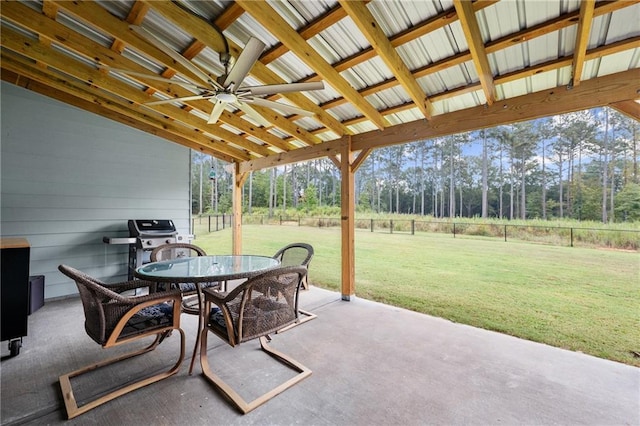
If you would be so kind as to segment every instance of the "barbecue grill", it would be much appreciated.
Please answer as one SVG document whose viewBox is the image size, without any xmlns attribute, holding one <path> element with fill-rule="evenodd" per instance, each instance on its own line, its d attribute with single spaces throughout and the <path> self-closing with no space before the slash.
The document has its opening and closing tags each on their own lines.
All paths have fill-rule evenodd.
<svg viewBox="0 0 640 426">
<path fill-rule="evenodd" d="M 145 220 L 128 220 L 129 238 L 117 238 L 103 237 L 103 242 L 110 244 L 129 244 L 129 250 L 128 267 L 129 265 L 128 278 L 133 280 L 133 271 L 138 267 L 150 261 L 150 254 L 153 249 L 164 244 L 181 242 L 186 243 L 193 239 L 192 235 L 183 236 L 179 234 L 172 220 L 168 220 L 147 219 Z"/>
</svg>

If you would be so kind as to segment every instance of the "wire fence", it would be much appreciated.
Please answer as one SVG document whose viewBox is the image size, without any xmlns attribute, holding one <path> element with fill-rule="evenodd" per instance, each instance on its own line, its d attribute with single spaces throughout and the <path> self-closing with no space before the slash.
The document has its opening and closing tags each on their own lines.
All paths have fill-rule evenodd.
<svg viewBox="0 0 640 426">
<path fill-rule="evenodd" d="M 525 241 L 553 245 L 576 247 L 596 247 L 640 251 L 640 230 L 629 230 L 559 226 L 484 223 L 456 221 L 442 221 L 407 219 L 355 219 L 355 229 L 366 229 L 371 232 L 407 234 L 414 235 L 418 233 L 435 233 L 450 234 L 454 238 L 463 237 L 498 238 L 506 241 Z M 253 224 L 329 228 L 342 226 L 340 218 L 330 217 L 280 216 L 252 215 L 243 215 L 242 220 L 243 224 Z M 209 233 L 223 230 L 232 226 L 233 215 L 206 215 L 192 218 L 192 234 Z"/>
</svg>

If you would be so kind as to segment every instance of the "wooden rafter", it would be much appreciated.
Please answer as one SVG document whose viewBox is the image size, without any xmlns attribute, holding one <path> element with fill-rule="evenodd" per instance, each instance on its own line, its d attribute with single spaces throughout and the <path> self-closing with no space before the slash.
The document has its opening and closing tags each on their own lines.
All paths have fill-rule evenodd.
<svg viewBox="0 0 640 426">
<path fill-rule="evenodd" d="M 100 71 L 86 65 L 72 64 L 66 55 L 35 41 L 31 41 L 24 36 L 9 29 L 4 29 L 1 35 L 3 47 L 32 59 L 46 64 L 50 67 L 88 83 L 95 87 L 126 99 L 142 104 L 148 100 L 148 95 L 141 91 L 131 91 L 130 86 L 123 82 L 110 78 Z M 196 117 L 183 110 L 165 105 L 158 105 L 156 110 L 167 117 L 171 117 L 194 128 L 198 128 L 199 123 Z M 215 132 L 216 136 L 224 140 L 246 148 L 249 142 L 231 132 L 218 127 Z M 89 40 L 78 40 L 78 45 L 81 45 L 95 53 L 103 48 L 96 43 Z M 61 24 L 43 22 L 42 27 L 54 27 Z M 265 150 L 264 155 L 270 154 Z M 246 155 L 238 155 L 243 158 Z"/>
<path fill-rule="evenodd" d="M 448 135 L 543 117 L 606 105 L 625 107 L 631 110 L 636 107 L 626 102 L 632 102 L 638 96 L 636 92 L 639 88 L 636 70 L 632 70 L 595 79 L 587 80 L 578 88 L 568 91 L 563 87 L 551 89 L 497 102 L 490 106 L 480 106 L 433 117 L 430 121 L 416 121 L 390 127 L 382 131 L 374 131 L 351 136 L 353 151 L 373 149 L 420 140 L 431 139 Z M 289 152 L 243 162 L 241 168 L 244 172 L 303 161 L 325 156 L 336 155 L 341 147 L 337 140 L 313 147 L 299 149 Z M 620 99 L 626 99 L 619 104 Z"/>
<path fill-rule="evenodd" d="M 437 116 L 427 122 L 423 121 L 401 124 L 380 132 L 369 132 L 353 136 L 353 149 L 374 148 L 407 142 L 469 131 L 559 114 L 593 108 L 610 104 L 624 100 L 636 100 L 639 84 L 637 71 L 631 70 L 585 81 L 577 88 L 570 90 L 560 87 L 499 101 L 490 106 L 480 106 Z"/>
<path fill-rule="evenodd" d="M 300 107 L 316 114 L 318 120 L 340 135 L 345 133 L 346 129 L 342 124 L 312 102 L 306 97 L 299 93 L 287 93 L 282 95 Z M 270 110 L 254 107 L 257 111 L 267 113 L 266 119 L 286 132 L 308 145 L 319 143 L 321 141 L 303 129 L 290 122 L 282 116 Z M 215 46 L 207 44 L 207 40 L 213 31 L 212 27 L 201 26 L 202 20 L 189 14 L 181 16 L 180 23 L 183 28 L 189 28 L 193 36 L 214 50 L 219 52 L 222 50 L 216 50 Z M 265 84 L 282 84 L 286 82 L 270 70 L 260 62 L 257 62 L 251 71 L 253 76 Z M 174 10 L 180 10 L 180 8 L 169 2 L 150 2 L 154 8 L 156 4 L 160 3 L 167 14 Z M 240 54 L 243 48 L 229 40 L 229 45 L 230 53 L 237 58 Z"/>
<path fill-rule="evenodd" d="M 210 40 L 212 39 L 212 34 L 218 34 L 211 25 L 204 22 L 200 19 L 182 10 L 181 8 L 170 2 L 155 1 L 149 3 L 153 9 L 158 11 L 166 16 L 171 15 L 174 23 L 184 28 L 188 28 L 193 36 L 198 40 L 215 51 L 220 52 L 225 50 L 225 46 L 220 46 Z M 264 108 L 254 107 L 255 110 L 273 124 L 277 124 L 281 129 L 308 145 L 320 142 L 305 130 L 291 122 L 281 115 L 269 109 Z M 233 43 L 229 43 L 230 50 L 234 56 L 238 57 L 242 49 Z"/>
<path fill-rule="evenodd" d="M 2 79 L 24 87 L 46 96 L 80 108 L 174 142 L 187 147 L 222 159 L 226 161 L 237 161 L 244 156 L 235 152 L 230 155 L 226 154 L 223 143 L 208 139 L 196 132 L 192 132 L 169 121 L 150 116 L 140 111 L 132 110 L 129 104 L 117 99 L 101 97 L 87 86 L 82 87 L 52 75 L 49 71 L 27 65 L 19 59 L 2 54 Z"/>
<path fill-rule="evenodd" d="M 482 36 L 471 2 L 464 0 L 454 0 L 454 5 L 458 14 L 459 20 L 469 47 L 474 64 L 481 84 L 484 92 L 487 104 L 490 105 L 496 100 L 496 94 L 492 71 L 489 63 Z"/>
<path fill-rule="evenodd" d="M 68 12 L 74 14 L 107 34 L 118 37 L 131 47 L 160 63 L 164 64 L 168 67 L 177 71 L 193 80 L 198 81 L 192 73 L 174 61 L 161 51 L 135 35 L 129 30 L 128 23 L 120 20 L 109 13 L 103 8 L 93 2 L 67 2 L 58 0 L 57 4 Z M 223 114 L 220 120 L 236 128 L 245 133 L 252 133 L 256 126 L 232 114 Z M 286 128 L 300 139 L 308 138 L 305 143 L 311 144 L 319 142 L 316 138 L 297 126 Z M 161 87 L 159 90 L 174 97 L 193 95 L 193 93 L 176 87 L 171 88 L 165 87 L 164 91 Z M 189 104 L 209 114 L 213 104 L 207 101 L 194 101 Z M 287 142 L 276 142 L 272 134 L 266 142 L 283 150 L 287 150 L 291 148 Z M 206 131 L 211 131 L 216 126 L 207 126 L 204 122 L 199 125 Z M 192 21 L 200 20 L 190 15 L 184 18 L 188 20 L 187 24 L 191 25 Z M 282 116 L 281 125 L 286 126 L 285 120 Z M 266 135 L 267 131 L 261 131 L 262 135 Z M 154 86 L 158 88 L 160 84 L 154 83 Z M 12 3 L 8 2 L 3 8 Z M 174 73 L 170 73 L 166 76 L 170 76 Z"/>
<path fill-rule="evenodd" d="M 197 39 L 217 52 L 225 51 L 225 46 L 224 36 L 213 29 L 211 25 L 204 20 L 195 18 L 188 12 L 177 6 L 173 2 L 159 1 L 145 1 L 147 4 L 166 19 L 172 22 L 179 27 L 185 28 L 185 22 L 189 23 L 188 29 Z"/>
<path fill-rule="evenodd" d="M 567 56 L 543 63 L 517 70 L 507 74 L 496 76 L 495 83 L 497 85 L 519 80 L 528 77 L 570 66 L 572 63 L 572 56 Z M 585 55 L 586 60 L 596 59 L 603 56 L 609 55 L 630 49 L 640 44 L 640 36 L 637 36 L 610 44 L 589 50 Z M 479 82 L 450 90 L 433 95 L 430 99 L 435 102 L 451 98 L 464 93 L 469 93 L 481 89 Z M 412 108 L 412 104 L 408 103 L 381 111 L 382 115 L 392 114 Z M 345 124 L 350 125 L 361 122 L 363 118 L 357 118 L 345 121 Z M 325 104 L 327 108 L 334 105 L 334 101 L 330 104 Z M 365 89 L 362 93 L 366 93 Z"/>
<path fill-rule="evenodd" d="M 493 53 L 564 28 L 574 25 L 580 13 L 572 12 L 523 30 L 513 35 L 508 35 L 488 43 L 485 47 L 486 54 Z M 448 10 L 406 31 L 389 38 L 394 48 L 429 32 L 434 31 L 457 20 L 456 10 Z M 464 51 L 412 71 L 413 78 L 419 78 L 446 70 L 472 60 L 470 51 Z M 340 72 L 374 57 L 375 53 L 371 47 L 364 50 L 334 64 L 334 68 Z M 631 0 L 627 2 L 622 1 L 614 2 L 600 2 L 595 6 L 594 16 L 599 16 L 616 11 L 628 6 L 632 3 L 636 3 L 640 0 Z M 363 89 L 358 92 L 364 96 L 367 96 L 378 91 L 397 86 L 399 83 L 395 77 Z M 347 100 L 341 97 L 322 104 L 322 108 L 329 109 L 344 104 Z M 473 2 L 474 11 L 478 11 L 496 2 L 487 0 Z M 431 102 L 448 97 L 448 94 L 456 94 L 451 90 L 430 96 Z M 344 123 L 348 125 L 365 121 L 361 118 L 355 118 Z M 504 84 L 503 76 L 495 76 L 495 85 Z M 313 81 L 318 76 L 310 76 L 300 81 Z M 521 76 L 519 69 L 508 75 Z M 473 88 L 477 84 L 470 84 L 468 88 Z"/>
<path fill-rule="evenodd" d="M 586 51 L 587 51 L 589 36 L 591 30 L 594 13 L 595 4 L 595 0 L 582 0 L 580 4 L 580 15 L 579 19 L 573 58 L 572 78 L 571 85 L 578 86 L 581 81 L 582 71 L 584 66 Z"/>
<path fill-rule="evenodd" d="M 242 0 L 236 2 L 263 25 L 267 27 L 277 37 L 293 52 L 304 61 L 313 69 L 317 70 L 318 74 L 344 96 L 374 124 L 380 129 L 384 128 L 388 124 L 379 112 L 370 104 L 341 76 L 314 50 L 297 33 L 285 20 L 274 11 L 268 3 Z"/>
<path fill-rule="evenodd" d="M 336 5 L 326 13 L 304 27 L 297 30 L 298 34 L 303 38 L 307 40 L 318 34 L 323 30 L 338 22 L 346 16 L 346 12 L 338 5 Z M 273 61 L 287 52 L 288 48 L 281 43 L 278 43 L 261 56 L 260 61 L 265 65 Z"/>
<path fill-rule="evenodd" d="M 140 104 L 152 94 L 159 92 L 171 97 L 193 95 L 191 91 L 175 85 L 151 80 L 133 78 L 145 86 L 105 84 L 112 75 L 103 68 L 84 90 L 95 93 L 95 99 L 106 99 L 112 96 L 128 99 L 132 117 L 154 116 L 159 120 L 189 129 L 204 135 L 210 134 L 237 156 L 238 161 L 262 161 L 258 157 L 288 158 L 301 156 L 299 146 L 306 145 L 319 155 L 332 145 L 323 139 L 353 134 L 347 127 L 370 121 L 366 115 L 351 118 L 341 122 L 326 111 L 351 101 L 342 96 L 318 106 L 303 94 L 295 93 L 286 96 L 295 104 L 314 113 L 320 126 L 308 131 L 296 124 L 297 116 L 282 117 L 267 108 L 262 111 L 281 132 L 276 133 L 241 118 L 243 113 L 224 111 L 220 119 L 224 127 L 206 125 L 202 117 L 210 112 L 212 103 L 204 100 L 153 107 L 155 113 Z M 166 69 L 159 75 L 170 78 L 177 74 L 193 80 L 191 72 L 130 31 L 129 24 L 144 24 L 148 12 L 155 2 L 143 0 L 133 2 L 128 14 L 121 18 L 109 12 L 99 2 L 43 0 L 40 14 L 35 7 L 24 7 L 21 2 L 2 1 L 2 17 L 36 34 L 39 40 L 34 67 L 44 70 L 60 69 L 77 78 L 87 75 L 73 58 L 68 59 L 68 68 L 58 68 L 50 62 L 47 49 L 57 50 L 58 44 L 84 58 L 114 67 L 145 71 L 140 65 L 121 55 L 126 50 L 133 50 Z M 484 44 L 485 54 L 492 54 L 524 42 L 588 21 L 589 7 L 593 7 L 591 16 L 596 17 L 614 13 L 639 3 L 640 0 L 599 1 L 564 14 Z M 588 30 L 580 30 L 577 36 L 574 54 L 514 70 L 506 74 L 493 76 L 494 86 L 521 81 L 540 74 L 568 68 L 575 72 L 576 58 L 579 52 L 583 62 L 638 48 L 640 37 L 636 36 L 587 50 Z M 211 39 L 217 33 L 203 20 L 168 1 L 158 7 L 169 13 L 177 8 L 184 13 L 173 13 L 170 20 L 192 36 L 192 41 L 181 53 L 187 59 L 195 58 L 205 47 L 216 48 Z M 376 43 L 395 48 L 458 21 L 458 13 L 455 7 L 444 11 Z M 95 49 L 71 27 L 48 27 L 44 17 L 53 22 L 60 18 L 59 10 L 69 19 L 78 19 L 104 36 L 114 38 L 109 48 Z M 346 16 L 346 10 L 337 4 L 296 30 L 304 40 L 319 35 Z M 277 44 L 264 54 L 251 71 L 252 76 L 264 83 L 286 83 L 268 64 L 289 50 L 287 45 Z M 447 57 L 410 72 L 413 80 L 446 71 L 474 59 L 470 50 Z M 338 73 L 377 56 L 383 60 L 382 49 L 367 48 L 329 66 Z M 432 103 L 458 98 L 463 94 L 485 90 L 482 81 L 446 89 L 439 93 L 431 93 L 429 99 Z M 221 29 L 228 28 L 245 12 L 240 3 L 232 2 L 220 15 L 210 18 Z M 361 89 L 358 94 L 361 99 L 402 84 L 399 78 L 393 77 Z M 413 97 L 409 97 L 402 103 L 375 112 L 381 117 L 416 108 Z M 470 3 L 474 12 L 492 6 L 497 0 L 478 0 Z M 632 101 L 624 100 L 614 104 L 621 110 L 635 111 L 637 105 Z M 13 19 L 13 3 L 20 4 L 24 16 Z M 230 43 L 231 53 L 237 57 L 243 48 Z M 316 75 L 301 80 L 306 81 L 321 78 Z M 15 63 L 12 72 L 20 72 Z M 24 38 L 23 42 L 29 44 L 32 40 Z M 80 68 L 79 75 L 73 68 Z"/>
<path fill-rule="evenodd" d="M 221 31 L 227 28 L 241 16 L 245 11 L 234 2 L 231 2 L 228 6 L 215 20 L 215 26 L 216 24 Z"/>
<path fill-rule="evenodd" d="M 449 9 L 414 25 L 404 31 L 389 37 L 389 41 L 393 47 L 398 47 L 425 35 L 451 24 L 458 19 L 455 9 Z M 356 53 L 333 64 L 336 71 L 341 72 L 375 57 L 376 53 L 372 47 L 368 47 Z M 498 0 L 478 0 L 473 3 L 474 11 L 481 10 L 498 2 Z M 319 80 L 318 76 L 314 74 L 301 81 L 310 81 Z M 467 60 L 470 60 L 470 55 Z"/>
<path fill-rule="evenodd" d="M 610 106 L 615 109 L 619 112 L 627 116 L 636 120 L 640 121 L 640 99 L 635 100 L 630 100 L 613 103 Z"/>
<path fill-rule="evenodd" d="M 379 24 L 363 2 L 356 0 L 340 0 L 341 7 L 346 10 L 348 14 L 369 42 L 379 56 L 385 63 L 409 95 L 422 114 L 427 118 L 431 118 L 431 105 L 422 89 L 414 78 L 404 62 L 380 27 Z"/>
</svg>

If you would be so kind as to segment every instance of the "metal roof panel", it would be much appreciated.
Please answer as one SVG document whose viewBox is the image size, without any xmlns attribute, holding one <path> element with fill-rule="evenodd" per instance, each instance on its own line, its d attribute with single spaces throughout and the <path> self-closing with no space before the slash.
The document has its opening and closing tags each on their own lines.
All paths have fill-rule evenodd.
<svg viewBox="0 0 640 426">
<path fill-rule="evenodd" d="M 287 82 L 293 82 L 298 81 L 314 73 L 312 69 L 310 68 L 292 52 L 288 52 L 269 64 L 268 68 L 275 72 Z"/>
</svg>

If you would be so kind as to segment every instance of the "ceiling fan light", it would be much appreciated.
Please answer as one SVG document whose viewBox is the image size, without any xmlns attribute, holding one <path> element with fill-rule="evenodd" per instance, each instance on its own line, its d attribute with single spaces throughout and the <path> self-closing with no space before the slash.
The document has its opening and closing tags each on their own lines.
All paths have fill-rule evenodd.
<svg viewBox="0 0 640 426">
<path fill-rule="evenodd" d="M 231 93 L 220 93 L 216 95 L 216 96 L 219 101 L 228 102 L 235 102 L 236 100 L 237 99 L 235 94 Z"/>
</svg>

